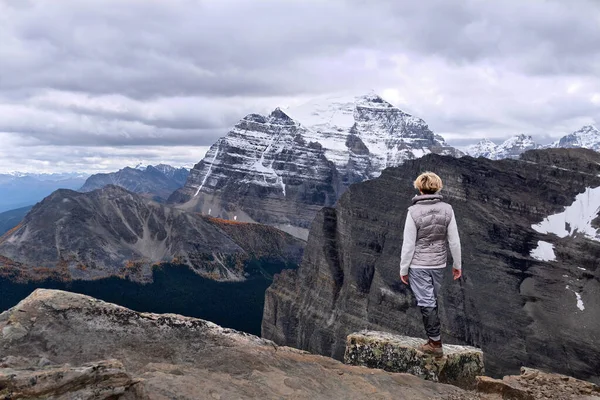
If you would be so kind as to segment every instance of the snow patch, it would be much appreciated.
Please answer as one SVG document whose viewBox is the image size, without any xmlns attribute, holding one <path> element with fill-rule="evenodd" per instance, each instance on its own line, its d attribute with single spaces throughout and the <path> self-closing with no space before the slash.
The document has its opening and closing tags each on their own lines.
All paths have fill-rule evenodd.
<svg viewBox="0 0 600 400">
<path fill-rule="evenodd" d="M 198 187 L 197 191 L 194 196 L 195 197 L 199 194 L 202 188 L 205 184 L 211 172 L 220 150 L 218 144 L 214 156 L 211 162 L 208 170 L 202 181 L 201 185 Z"/>
<path fill-rule="evenodd" d="M 600 187 L 595 188 L 586 188 L 585 192 L 577 195 L 573 204 L 565 208 L 563 212 L 549 216 L 539 223 L 532 225 L 532 228 L 539 233 L 548 234 L 552 233 L 561 238 L 574 235 L 576 232 L 584 234 L 588 238 L 596 241 L 600 241 L 600 236 L 596 228 L 593 227 L 591 223 L 597 216 L 600 206 Z"/>
<path fill-rule="evenodd" d="M 543 241 L 538 241 L 537 247 L 530 252 L 530 256 L 535 259 L 542 261 L 555 261 L 556 257 L 554 252 L 554 248 L 553 244 Z"/>
<path fill-rule="evenodd" d="M 577 308 L 582 311 L 586 310 L 584 304 L 582 300 L 581 294 L 571 289 L 569 285 L 568 286 L 567 284 L 566 289 L 572 291 L 576 296 L 577 304 Z"/>
</svg>

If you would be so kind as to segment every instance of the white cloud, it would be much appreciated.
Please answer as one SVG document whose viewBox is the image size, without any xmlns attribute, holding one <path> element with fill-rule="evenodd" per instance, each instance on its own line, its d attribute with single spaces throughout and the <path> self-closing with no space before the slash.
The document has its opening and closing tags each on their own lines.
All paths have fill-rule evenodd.
<svg viewBox="0 0 600 400">
<path fill-rule="evenodd" d="M 467 1 L 457 4 L 443 0 L 424 2 L 389 0 L 367 2 L 356 0 L 265 0 L 258 2 L 235 0 L 127 0 L 0 0 L 0 132 L 12 137 L 0 147 L 1 168 L 17 169 L 29 165 L 63 169 L 94 168 L 95 161 L 70 155 L 84 148 L 109 156 L 111 165 L 125 166 L 131 158 L 118 151 L 97 150 L 124 147 L 142 152 L 157 149 L 152 157 L 167 157 L 170 146 L 207 147 L 248 112 L 267 112 L 279 105 L 290 105 L 324 92 L 377 90 L 398 106 L 426 120 L 432 129 L 457 146 L 486 137 L 500 140 L 518 133 L 530 133 L 546 143 L 589 123 L 600 124 L 600 24 L 600 4 L 595 1 L 513 0 L 498 2 Z M 62 155 L 61 164 L 53 164 L 53 153 L 44 158 L 44 150 Z"/>
</svg>

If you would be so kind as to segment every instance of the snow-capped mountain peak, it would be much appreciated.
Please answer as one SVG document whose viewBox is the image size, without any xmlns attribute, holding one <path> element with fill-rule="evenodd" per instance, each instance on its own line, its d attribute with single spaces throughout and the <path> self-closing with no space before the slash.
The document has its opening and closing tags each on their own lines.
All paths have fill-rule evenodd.
<svg viewBox="0 0 600 400">
<path fill-rule="evenodd" d="M 374 93 L 357 96 L 329 96 L 317 98 L 299 106 L 284 109 L 278 108 L 268 115 L 251 114 L 245 117 L 211 147 L 203 160 L 193 168 L 185 187 L 171 195 L 170 202 L 181 203 L 181 207 L 236 220 L 267 223 L 306 238 L 307 229 L 317 210 L 333 204 L 350 184 L 379 176 L 383 169 L 432 153 L 459 156 L 463 154 L 446 144 L 442 137 L 434 134 L 423 120 L 404 112 Z"/>
<path fill-rule="evenodd" d="M 535 149 L 540 146 L 534 142 L 531 136 L 528 136 L 524 134 L 519 135 L 515 136 L 508 139 L 497 147 L 496 152 L 496 159 L 511 158 L 518 158 L 522 153 L 526 151 Z"/>
<path fill-rule="evenodd" d="M 341 170 L 345 170 L 349 163 L 356 167 L 356 163 L 351 160 L 355 156 L 349 143 L 357 145 L 369 155 L 360 161 L 364 168 L 365 179 L 377 177 L 385 167 L 400 165 L 406 160 L 418 158 L 433 151 L 442 154 L 462 155 L 459 151 L 448 146 L 441 136 L 433 134 L 424 121 L 401 110 L 374 93 L 364 95 L 354 96 L 340 95 L 317 98 L 299 106 L 287 109 L 286 113 L 307 128 L 307 140 L 320 143 L 325 150 L 326 157 L 332 161 Z M 366 167 L 367 160 L 370 165 Z"/>
<path fill-rule="evenodd" d="M 471 156 L 477 158 L 477 157 L 494 158 L 496 150 L 498 146 L 493 142 L 488 139 L 481 139 L 477 144 L 469 146 L 466 150 L 466 153 Z"/>
<path fill-rule="evenodd" d="M 474 157 L 483 157 L 495 160 L 507 158 L 518 158 L 523 152 L 541 147 L 534 142 L 531 136 L 521 134 L 512 137 L 506 140 L 502 144 L 498 145 L 487 139 L 483 139 L 478 143 L 467 148 L 467 153 Z"/>
<path fill-rule="evenodd" d="M 571 148 L 576 148 L 578 147 L 591 149 L 596 151 L 600 151 L 600 131 L 593 125 L 587 125 L 553 143 L 550 147 Z"/>
</svg>

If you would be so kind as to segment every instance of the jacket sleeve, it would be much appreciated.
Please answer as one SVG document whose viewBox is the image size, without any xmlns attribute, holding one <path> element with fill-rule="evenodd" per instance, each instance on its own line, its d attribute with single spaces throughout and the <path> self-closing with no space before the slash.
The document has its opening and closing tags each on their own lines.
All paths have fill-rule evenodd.
<svg viewBox="0 0 600 400">
<path fill-rule="evenodd" d="M 403 241 L 401 253 L 400 271 L 400 275 L 403 276 L 408 275 L 409 268 L 413 258 L 414 254 L 417 235 L 417 230 L 416 225 L 409 211 L 407 216 L 404 228 Z"/>
<path fill-rule="evenodd" d="M 458 270 L 462 270 L 462 260 L 460 239 L 459 235 L 455 216 L 453 210 L 452 212 L 451 220 L 448 226 L 448 240 L 451 254 L 454 262 L 453 267 Z"/>
</svg>

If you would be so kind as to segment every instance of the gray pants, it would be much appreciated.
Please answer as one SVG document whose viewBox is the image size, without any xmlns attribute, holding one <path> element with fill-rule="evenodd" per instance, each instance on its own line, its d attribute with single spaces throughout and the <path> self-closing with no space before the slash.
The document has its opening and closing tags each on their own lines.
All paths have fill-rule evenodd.
<svg viewBox="0 0 600 400">
<path fill-rule="evenodd" d="M 436 269 L 416 268 L 411 267 L 409 270 L 409 284 L 417 300 L 417 305 L 421 307 L 437 307 L 437 296 L 440 290 L 444 277 L 445 268 Z"/>
<path fill-rule="evenodd" d="M 440 332 L 441 326 L 438 314 L 437 301 L 437 296 L 440 290 L 444 275 L 445 268 L 436 269 L 416 268 L 409 268 L 409 284 L 417 300 L 417 305 L 420 307 L 426 332 L 429 338 L 436 341 L 441 340 Z"/>
</svg>

